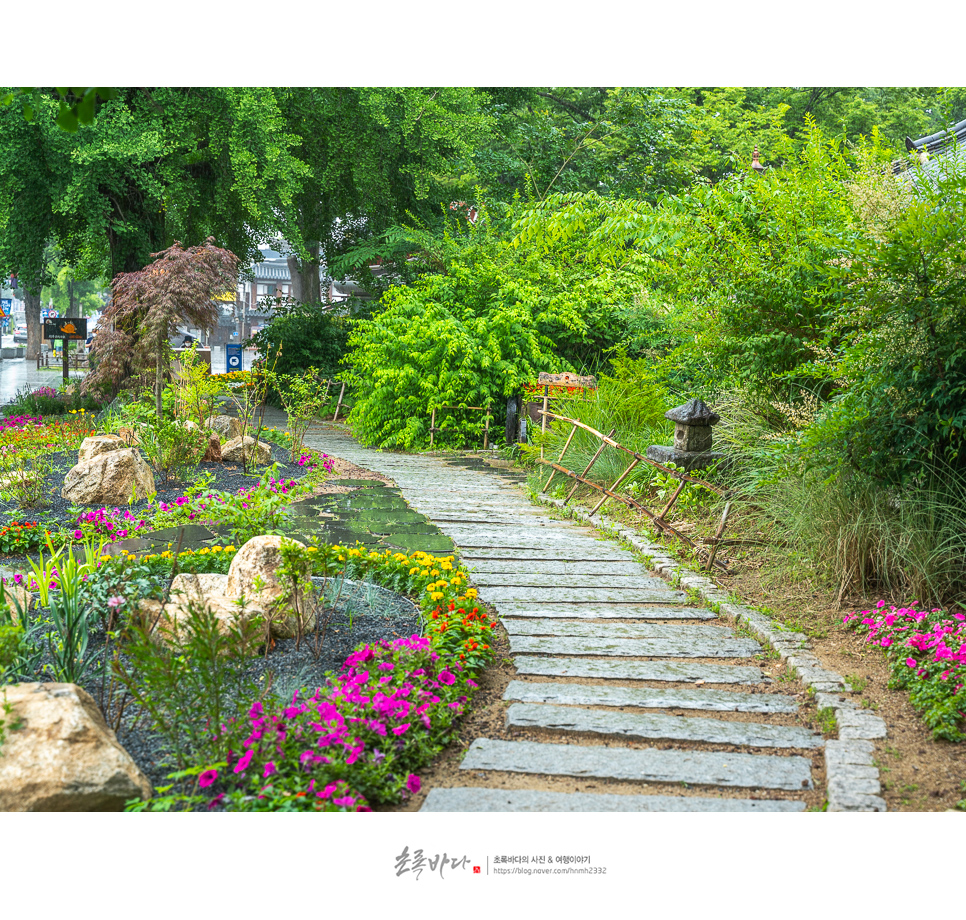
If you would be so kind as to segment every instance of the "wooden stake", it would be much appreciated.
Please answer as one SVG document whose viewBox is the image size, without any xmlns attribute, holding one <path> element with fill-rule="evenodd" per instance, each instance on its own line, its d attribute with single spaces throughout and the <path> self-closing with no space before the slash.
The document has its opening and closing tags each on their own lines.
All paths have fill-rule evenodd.
<svg viewBox="0 0 966 920">
<path fill-rule="evenodd" d="M 657 517 L 662 521 L 684 488 L 686 483 L 682 480 L 665 507 Z"/>
<path fill-rule="evenodd" d="M 335 412 L 334 416 L 333 421 L 337 420 L 342 405 L 345 388 L 345 382 L 343 381 L 341 386 L 339 398 L 337 406 Z"/>
<path fill-rule="evenodd" d="M 581 477 L 585 477 L 601 454 L 607 445 L 607 440 L 602 440 L 602 443 L 581 475 Z M 579 483 L 577 481 L 564 499 L 564 504 L 567 504 L 577 490 Z M 611 438 L 617 430 L 614 428 L 607 437 Z"/>
<path fill-rule="evenodd" d="M 640 461 L 635 457 L 630 465 L 615 481 L 610 488 L 610 492 L 616 492 L 617 488 L 632 471 Z M 606 492 L 595 506 L 589 513 L 592 516 L 597 513 L 610 496 Z"/>
<path fill-rule="evenodd" d="M 573 426 L 569 435 L 558 458 L 558 463 L 561 462 L 577 430 L 577 426 Z M 552 469 L 550 476 L 542 490 L 543 493 L 545 493 L 557 471 L 556 469 Z"/>
<path fill-rule="evenodd" d="M 726 503 L 722 518 L 716 534 L 714 540 L 710 553 L 707 568 L 710 571 L 714 563 L 719 544 L 718 542 L 724 530 L 730 512 L 731 502 Z"/>
<path fill-rule="evenodd" d="M 544 387 L 543 407 L 542 418 L 542 425 L 541 429 L 542 433 L 540 458 L 543 458 L 544 454 L 543 437 L 546 431 L 549 396 L 549 385 Z"/>
<path fill-rule="evenodd" d="M 486 407 L 486 413 L 484 430 L 483 449 L 488 450 L 488 434 L 491 417 L 491 403 L 488 403 Z"/>
<path fill-rule="evenodd" d="M 436 409 L 434 408 L 432 409 L 431 418 L 430 435 L 429 448 L 432 449 L 433 445 L 435 430 Z"/>
</svg>

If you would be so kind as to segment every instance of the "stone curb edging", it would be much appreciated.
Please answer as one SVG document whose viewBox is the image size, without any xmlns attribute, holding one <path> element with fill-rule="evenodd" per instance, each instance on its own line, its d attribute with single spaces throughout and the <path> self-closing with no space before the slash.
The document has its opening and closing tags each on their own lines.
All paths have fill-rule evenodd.
<svg viewBox="0 0 966 920">
<path fill-rule="evenodd" d="M 756 610 L 733 602 L 710 578 L 690 571 L 666 553 L 664 549 L 602 515 L 591 516 L 582 509 L 564 505 L 562 500 L 530 492 L 533 501 L 558 507 L 572 517 L 625 541 L 647 557 L 652 569 L 675 586 L 693 590 L 714 609 L 742 623 L 759 639 L 774 648 L 807 687 L 814 692 L 819 709 L 832 708 L 838 728 L 838 739 L 826 741 L 825 748 L 828 812 L 872 811 L 885 812 L 887 808 L 881 792 L 879 771 L 873 760 L 874 749 L 873 740 L 886 737 L 886 725 L 883 719 L 862 709 L 854 702 L 842 676 L 823 667 L 817 657 L 809 651 L 809 641 L 806 635 L 788 629 Z"/>
</svg>

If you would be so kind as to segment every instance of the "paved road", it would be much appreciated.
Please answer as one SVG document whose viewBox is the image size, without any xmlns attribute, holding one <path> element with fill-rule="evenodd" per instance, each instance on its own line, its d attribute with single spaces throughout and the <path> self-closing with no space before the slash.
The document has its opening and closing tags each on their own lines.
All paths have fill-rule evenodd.
<svg viewBox="0 0 966 920">
<path fill-rule="evenodd" d="M 737 635 L 708 609 L 695 606 L 615 542 L 602 540 L 594 529 L 551 518 L 543 508 L 532 505 L 512 479 L 427 456 L 391 454 L 363 449 L 342 430 L 324 427 L 310 432 L 306 444 L 393 478 L 413 509 L 425 515 L 454 541 L 484 600 L 495 608 L 508 634 L 516 672 L 504 695 L 509 736 L 520 740 L 477 738 L 460 764 L 466 781 L 455 787 L 431 789 L 421 809 L 425 811 L 561 812 L 594 811 L 802 811 L 801 792 L 813 788 L 812 756 L 823 751 L 823 737 L 795 723 L 796 699 L 771 690 L 754 657 L 761 649 L 756 640 Z M 619 787 L 621 795 L 595 790 Z"/>
</svg>

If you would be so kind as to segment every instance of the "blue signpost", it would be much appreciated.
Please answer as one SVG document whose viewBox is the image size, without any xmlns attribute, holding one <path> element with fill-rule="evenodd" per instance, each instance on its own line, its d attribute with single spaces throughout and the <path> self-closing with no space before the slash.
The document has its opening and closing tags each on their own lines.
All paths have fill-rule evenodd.
<svg viewBox="0 0 966 920">
<path fill-rule="evenodd" d="M 241 344 L 233 344 L 229 343 L 225 345 L 226 351 L 226 368 L 227 372 L 242 371 L 242 348 Z"/>
</svg>

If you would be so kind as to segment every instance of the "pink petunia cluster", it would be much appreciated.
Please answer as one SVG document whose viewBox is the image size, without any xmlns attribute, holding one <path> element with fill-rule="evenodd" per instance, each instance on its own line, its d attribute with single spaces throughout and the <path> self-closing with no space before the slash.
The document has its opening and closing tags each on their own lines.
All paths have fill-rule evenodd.
<svg viewBox="0 0 966 920">
<path fill-rule="evenodd" d="M 867 628 L 866 641 L 886 649 L 897 648 L 911 649 L 916 654 L 906 654 L 903 659 L 906 666 L 914 670 L 917 676 L 925 678 L 939 666 L 939 680 L 950 682 L 954 692 L 958 692 L 966 683 L 966 614 L 960 612 L 948 613 L 938 609 L 922 611 L 913 606 L 897 608 L 893 606 L 886 611 L 884 601 L 879 601 L 875 611 L 866 610 L 859 613 L 846 614 L 843 618 L 844 623 Z"/>
</svg>

